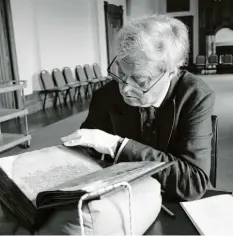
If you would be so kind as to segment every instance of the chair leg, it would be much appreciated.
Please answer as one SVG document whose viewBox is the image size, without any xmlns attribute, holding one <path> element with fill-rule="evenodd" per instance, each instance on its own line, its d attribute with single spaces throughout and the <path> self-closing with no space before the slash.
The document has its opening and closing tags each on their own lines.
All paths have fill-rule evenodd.
<svg viewBox="0 0 233 236">
<path fill-rule="evenodd" d="M 64 104 L 67 104 L 67 98 L 69 90 L 67 89 L 65 93 L 65 95 L 63 91 L 63 96 Z"/>
<path fill-rule="evenodd" d="M 81 101 L 82 100 L 81 91 L 81 87 L 78 88 L 77 100 Z"/>
<path fill-rule="evenodd" d="M 98 82 L 96 83 L 94 83 L 93 86 L 94 87 L 93 91 L 96 91 L 98 86 Z"/>
<path fill-rule="evenodd" d="M 94 83 L 93 82 L 93 86 L 92 93 L 96 91 L 98 88 L 98 82 Z"/>
<path fill-rule="evenodd" d="M 74 91 L 73 100 L 74 102 L 75 100 L 75 98 L 77 91 L 78 88 L 76 87 Z"/>
<path fill-rule="evenodd" d="M 73 105 L 73 100 L 71 94 L 70 89 L 68 89 L 68 94 L 66 95 L 69 95 L 71 105 L 72 103 Z"/>
<path fill-rule="evenodd" d="M 60 95 L 60 93 L 58 93 L 59 104 L 62 109 L 62 107 Z"/>
<path fill-rule="evenodd" d="M 45 110 L 45 105 L 47 96 L 47 92 L 45 90 L 45 94 L 43 104 L 43 110 Z"/>
<path fill-rule="evenodd" d="M 92 93 L 93 93 L 94 85 L 93 83 L 90 83 L 90 88 Z"/>
<path fill-rule="evenodd" d="M 86 85 L 85 90 L 85 98 L 87 99 L 88 98 L 89 90 L 89 85 Z"/>
<path fill-rule="evenodd" d="M 55 98 L 54 96 L 53 106 L 56 107 L 58 95 L 60 95 L 58 93 L 60 92 L 55 92 Z"/>
</svg>

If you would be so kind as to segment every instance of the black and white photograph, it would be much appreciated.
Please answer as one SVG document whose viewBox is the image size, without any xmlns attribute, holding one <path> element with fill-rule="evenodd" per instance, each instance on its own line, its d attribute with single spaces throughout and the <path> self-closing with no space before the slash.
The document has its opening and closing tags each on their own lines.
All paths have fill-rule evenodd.
<svg viewBox="0 0 233 236">
<path fill-rule="evenodd" d="M 233 234 L 233 106 L 233 18 L 233 0 L 36 0 L 0 0 L 0 235 L 145 235 L 193 235 L 220 236 Z"/>
</svg>

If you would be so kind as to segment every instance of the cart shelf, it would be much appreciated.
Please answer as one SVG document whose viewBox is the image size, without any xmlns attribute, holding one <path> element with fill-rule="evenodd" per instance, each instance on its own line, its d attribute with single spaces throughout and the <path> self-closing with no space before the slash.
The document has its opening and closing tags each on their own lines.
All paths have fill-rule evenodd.
<svg viewBox="0 0 233 236">
<path fill-rule="evenodd" d="M 0 111 L 0 123 L 5 121 L 13 119 L 19 117 L 23 116 L 28 114 L 28 110 L 26 109 L 11 109 L 1 108 Z"/>
<path fill-rule="evenodd" d="M 30 143 L 31 135 L 18 134 L 6 133 L 1 133 L 0 136 L 0 152 L 4 151 L 8 149 L 23 143 Z"/>
<path fill-rule="evenodd" d="M 15 91 L 24 89 L 26 86 L 26 81 L 8 81 L 0 83 L 0 93 L 3 93 Z"/>
<path fill-rule="evenodd" d="M 25 102 L 24 89 L 26 86 L 26 81 L 3 81 L 5 82 L 0 82 L 0 93 L 4 93 L 11 92 L 20 91 L 23 107 L 22 109 L 18 109 L 0 108 L 0 152 L 4 151 L 8 149 L 21 144 L 22 146 L 26 148 L 30 146 L 31 135 L 29 135 L 28 128 L 28 123 L 27 118 L 28 110 L 26 109 Z M 2 133 L 1 132 L 1 123 L 12 119 L 17 118 L 18 117 L 24 117 L 25 125 L 25 132 L 24 134 Z"/>
</svg>

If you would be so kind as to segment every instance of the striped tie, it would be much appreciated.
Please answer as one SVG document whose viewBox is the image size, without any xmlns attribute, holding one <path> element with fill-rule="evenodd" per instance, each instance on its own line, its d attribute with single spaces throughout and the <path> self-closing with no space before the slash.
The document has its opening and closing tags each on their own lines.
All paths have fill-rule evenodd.
<svg viewBox="0 0 233 236">
<path fill-rule="evenodd" d="M 144 141 L 148 144 L 150 144 L 151 140 L 151 136 L 154 130 L 153 129 L 153 123 L 155 119 L 155 112 L 156 108 L 153 106 L 142 109 L 146 112 L 145 113 L 144 117 L 145 117 L 143 121 L 142 132 L 142 137 Z"/>
</svg>

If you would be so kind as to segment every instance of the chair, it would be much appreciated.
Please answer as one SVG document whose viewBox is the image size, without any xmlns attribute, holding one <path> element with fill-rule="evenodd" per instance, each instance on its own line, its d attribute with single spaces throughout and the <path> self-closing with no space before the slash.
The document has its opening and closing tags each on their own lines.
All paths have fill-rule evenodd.
<svg viewBox="0 0 233 236">
<path fill-rule="evenodd" d="M 96 77 L 93 70 L 91 69 L 90 65 L 86 64 L 84 67 L 84 69 L 87 79 L 91 86 L 92 91 L 95 91 L 93 90 L 97 89 L 98 85 L 100 87 L 99 85 L 101 85 L 101 81 L 100 78 L 96 78 Z"/>
<path fill-rule="evenodd" d="M 211 54 L 208 58 L 208 67 L 212 68 L 216 68 L 216 67 L 218 64 L 218 55 L 214 54 Z"/>
<path fill-rule="evenodd" d="M 219 72 L 224 73 L 232 73 L 233 69 L 233 56 L 230 54 L 225 54 L 223 58 L 222 63 L 220 69 L 222 70 Z"/>
<path fill-rule="evenodd" d="M 81 85 L 84 89 L 85 97 L 87 98 L 89 94 L 89 85 L 90 85 L 88 81 L 84 71 L 82 67 L 83 66 L 78 65 L 77 67 L 76 65 L 75 71 L 77 82 L 78 80 L 81 84 Z"/>
<path fill-rule="evenodd" d="M 224 55 L 222 64 L 223 63 L 225 65 L 233 65 L 233 56 L 230 54 L 225 54 L 227 55 Z"/>
<path fill-rule="evenodd" d="M 216 115 L 212 115 L 211 117 L 212 121 L 212 131 L 213 135 L 211 143 L 211 164 L 210 177 L 210 181 L 214 188 L 216 188 L 217 176 L 217 167 L 218 149 L 218 117 Z"/>
<path fill-rule="evenodd" d="M 203 55 L 197 55 L 196 60 L 196 69 L 201 72 L 203 70 L 205 70 L 206 66 L 206 57 Z"/>
<path fill-rule="evenodd" d="M 100 79 L 102 83 L 103 86 L 104 82 L 106 82 L 112 79 L 111 76 L 105 76 L 104 78 L 101 72 L 100 66 L 96 63 L 93 65 L 93 70 L 95 74 L 96 78 L 100 78 Z"/>
<path fill-rule="evenodd" d="M 55 68 L 54 70 L 53 68 L 52 74 L 55 85 L 63 91 L 65 91 L 61 94 L 63 94 L 64 102 L 65 104 L 66 102 L 67 96 L 69 95 L 71 103 L 72 101 L 72 100 L 70 92 L 70 88 L 66 83 L 65 79 L 62 73 L 59 69 Z M 63 93 L 66 92 L 65 94 Z"/>
<path fill-rule="evenodd" d="M 69 67 L 65 67 L 63 70 L 63 73 L 66 83 L 70 88 L 76 90 L 74 91 L 73 100 L 75 100 L 75 97 L 78 90 L 78 97 L 82 98 L 81 97 L 80 89 L 81 87 L 81 83 L 75 79 L 70 68 Z"/>
<path fill-rule="evenodd" d="M 208 58 L 208 64 L 211 65 L 217 65 L 218 63 L 218 55 L 214 54 L 211 54 Z"/>
<path fill-rule="evenodd" d="M 208 62 L 206 68 L 207 71 L 214 71 L 216 73 L 218 69 L 219 65 L 219 62 L 218 55 L 214 54 L 211 54 L 208 58 Z"/>
<path fill-rule="evenodd" d="M 40 73 L 40 76 L 43 87 L 45 93 L 43 105 L 43 109 L 45 110 L 45 106 L 48 92 L 49 93 L 55 93 L 54 101 L 53 102 L 53 106 L 55 107 L 57 102 L 57 98 L 59 99 L 59 103 L 61 107 L 61 102 L 60 98 L 59 93 L 61 93 L 64 91 L 60 88 L 55 86 L 53 79 L 51 75 L 48 71 L 44 70 L 43 69 Z"/>
</svg>

